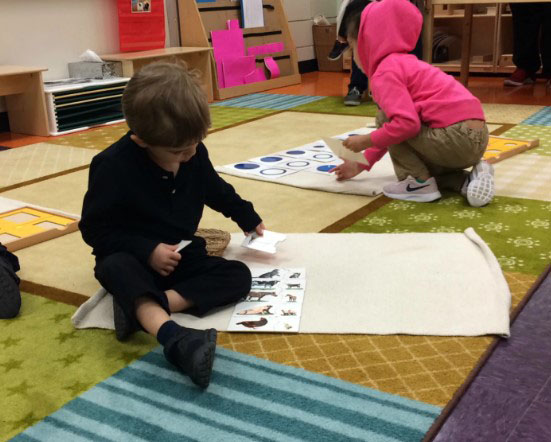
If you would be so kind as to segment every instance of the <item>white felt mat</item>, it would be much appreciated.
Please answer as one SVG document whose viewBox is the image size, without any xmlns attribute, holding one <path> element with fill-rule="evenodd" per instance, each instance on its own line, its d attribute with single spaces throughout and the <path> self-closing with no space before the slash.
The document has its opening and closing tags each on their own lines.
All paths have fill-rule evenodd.
<svg viewBox="0 0 551 442">
<path fill-rule="evenodd" d="M 338 193 L 372 196 L 380 194 L 384 185 L 395 182 L 396 178 L 391 160 L 387 153 L 369 172 L 364 171 L 353 179 L 342 182 L 337 181 L 334 174 L 314 171 L 316 167 L 331 164 L 335 165 L 343 162 L 316 162 L 313 153 L 318 153 L 311 147 L 314 145 L 325 144 L 321 139 L 305 145 L 296 147 L 287 151 L 300 150 L 307 151 L 312 154 L 301 157 L 287 156 L 288 161 L 295 160 L 294 164 L 309 163 L 308 168 L 297 170 L 286 166 L 284 161 L 280 163 L 262 164 L 261 157 L 246 159 L 242 159 L 244 163 L 252 162 L 257 164 L 261 167 L 275 167 L 289 170 L 290 174 L 281 176 L 268 176 L 259 174 L 257 169 L 248 172 L 236 169 L 235 164 L 231 164 L 214 167 L 218 172 L 239 177 L 276 183 L 302 188 Z M 371 132 L 373 128 L 364 127 L 332 137 L 342 140 L 353 134 L 363 134 Z M 285 152 L 273 152 L 274 156 L 286 156 Z"/>
<path fill-rule="evenodd" d="M 473 336 L 491 334 L 509 336 L 509 311 L 511 295 L 495 256 L 473 229 L 469 228 L 463 233 L 349 234 L 289 234 L 287 240 L 279 244 L 277 255 L 270 255 L 239 247 L 244 235 L 235 233 L 225 255 L 226 258 L 244 261 L 250 266 L 297 267 L 306 267 L 307 284 L 300 326 L 300 333 L 403 334 L 451 336 Z M 113 328 L 112 299 L 101 290 L 78 309 L 72 320 L 76 328 Z M 227 329 L 233 306 L 229 306 L 202 318 L 181 314 L 172 315 L 177 322 L 195 328 L 213 327 L 223 331 Z"/>
</svg>

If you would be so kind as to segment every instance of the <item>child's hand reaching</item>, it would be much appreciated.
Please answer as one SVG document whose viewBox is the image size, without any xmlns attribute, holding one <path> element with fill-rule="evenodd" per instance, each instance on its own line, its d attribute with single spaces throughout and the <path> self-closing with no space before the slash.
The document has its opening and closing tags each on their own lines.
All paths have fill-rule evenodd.
<svg viewBox="0 0 551 442">
<path fill-rule="evenodd" d="M 256 226 L 255 230 L 250 232 L 244 232 L 246 236 L 251 235 L 251 234 L 255 233 L 259 236 L 263 236 L 264 230 L 266 229 L 262 221 L 258 226 Z"/>
<path fill-rule="evenodd" d="M 176 252 L 178 245 L 171 245 L 163 243 L 159 243 L 155 249 L 154 249 L 149 258 L 149 265 L 157 272 L 163 276 L 167 276 L 171 274 L 180 261 L 181 257 L 180 253 Z"/>
<path fill-rule="evenodd" d="M 329 172 L 333 173 L 337 176 L 337 181 L 341 181 L 350 179 L 354 177 L 363 171 L 363 170 L 359 163 L 353 161 L 345 160 L 344 159 L 344 163 L 336 167 Z"/>
<path fill-rule="evenodd" d="M 371 146 L 371 139 L 369 135 L 353 135 L 344 140 L 342 144 L 346 148 L 354 152 L 360 152 Z"/>
</svg>

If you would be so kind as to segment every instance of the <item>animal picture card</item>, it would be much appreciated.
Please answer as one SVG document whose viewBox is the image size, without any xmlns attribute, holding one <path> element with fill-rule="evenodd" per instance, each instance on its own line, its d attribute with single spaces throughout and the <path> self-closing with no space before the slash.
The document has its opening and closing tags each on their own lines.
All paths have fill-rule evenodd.
<svg viewBox="0 0 551 442">
<path fill-rule="evenodd" d="M 262 237 L 257 234 L 253 233 L 245 237 L 242 246 L 248 248 L 268 253 L 275 254 L 276 252 L 276 244 L 286 239 L 286 235 L 266 230 L 265 230 Z"/>
<path fill-rule="evenodd" d="M 231 317 L 228 331 L 259 332 L 298 332 L 300 327 L 300 321 L 306 285 L 306 273 L 304 268 L 250 268 L 253 276 L 251 290 L 247 296 L 237 303 Z"/>
<path fill-rule="evenodd" d="M 324 138 L 324 142 L 327 144 L 334 154 L 340 158 L 351 161 L 354 161 L 365 165 L 369 165 L 369 163 L 361 152 L 354 152 L 350 150 L 343 146 L 342 141 L 343 140 L 331 138 Z"/>
</svg>

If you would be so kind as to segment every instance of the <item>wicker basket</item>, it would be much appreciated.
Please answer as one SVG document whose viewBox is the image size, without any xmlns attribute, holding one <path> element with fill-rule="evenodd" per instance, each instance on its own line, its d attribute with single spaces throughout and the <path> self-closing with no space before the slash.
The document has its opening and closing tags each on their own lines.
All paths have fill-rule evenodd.
<svg viewBox="0 0 551 442">
<path fill-rule="evenodd" d="M 196 235 L 205 239 L 206 241 L 206 247 L 208 255 L 213 256 L 222 256 L 226 248 L 230 241 L 231 237 L 230 233 L 221 230 L 215 229 L 203 229 L 201 228 L 197 230 Z"/>
</svg>

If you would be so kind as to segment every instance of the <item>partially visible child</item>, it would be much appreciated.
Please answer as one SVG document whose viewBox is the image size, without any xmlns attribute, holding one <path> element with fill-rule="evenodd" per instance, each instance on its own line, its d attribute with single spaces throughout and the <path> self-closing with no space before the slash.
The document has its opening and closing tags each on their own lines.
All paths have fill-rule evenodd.
<svg viewBox="0 0 551 442">
<path fill-rule="evenodd" d="M 15 273 L 20 270 L 18 258 L 15 255 L 8 251 L 6 247 L 0 243 L 0 319 L 10 319 L 16 317 L 20 311 L 21 303 L 21 297 L 19 287 L 20 280 Z"/>
<path fill-rule="evenodd" d="M 155 336 L 164 347 L 165 357 L 200 387 L 205 388 L 209 385 L 215 350 L 217 334 L 216 329 L 198 330 L 180 326 L 170 319 L 171 312 L 186 311 L 200 317 L 214 308 L 236 302 L 251 290 L 251 273 L 244 263 L 206 255 L 205 240 L 195 235 L 205 205 L 231 218 L 243 231 L 263 234 L 264 225 L 250 202 L 245 201 L 214 170 L 202 140 L 206 137 L 210 122 L 208 102 L 194 75 L 181 65 L 156 62 L 135 73 L 123 92 L 123 109 L 130 131 L 113 145 L 94 157 L 90 166 L 89 185 L 84 200 L 80 229 L 85 242 L 91 246 L 96 257 L 95 276 L 112 295 L 117 339 L 122 340 L 141 328 Z M 177 245 L 182 240 L 191 240 L 190 244 L 178 252 Z"/>
<path fill-rule="evenodd" d="M 418 9 L 407 0 L 386 0 L 369 4 L 362 13 L 351 16 L 347 24 L 348 39 L 359 67 L 366 73 L 370 81 L 373 98 L 380 108 L 377 118 L 377 130 L 367 135 L 350 137 L 342 143 L 353 152 L 363 151 L 369 165 L 365 170 L 369 170 L 388 150 L 399 182 L 385 186 L 382 190 L 386 196 L 397 199 L 424 202 L 434 201 L 441 197 L 439 189 L 448 189 L 463 193 L 471 206 L 478 207 L 488 204 L 494 196 L 493 167 L 481 159 L 488 144 L 488 131 L 480 101 L 456 80 L 439 69 L 408 54 L 415 46 L 422 28 L 422 16 Z M 365 169 L 358 163 L 347 161 L 334 170 L 338 180 L 350 179 Z M 472 166 L 472 171 L 468 173 L 464 170 Z"/>
</svg>

